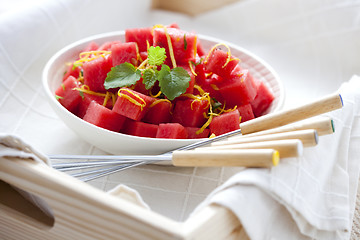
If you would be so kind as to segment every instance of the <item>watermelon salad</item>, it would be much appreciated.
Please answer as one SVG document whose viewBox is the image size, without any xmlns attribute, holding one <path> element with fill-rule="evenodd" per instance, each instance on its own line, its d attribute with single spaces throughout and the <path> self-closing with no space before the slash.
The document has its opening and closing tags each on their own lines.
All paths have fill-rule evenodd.
<svg viewBox="0 0 360 240">
<path fill-rule="evenodd" d="M 241 67 L 239 63 L 240 59 L 232 55 L 228 46 L 220 43 L 212 47 L 209 51 L 205 51 L 195 33 L 182 30 L 176 23 L 168 26 L 158 25 L 146 28 L 126 29 L 125 34 L 125 41 L 116 41 L 106 42 L 100 45 L 93 41 L 79 54 L 79 58 L 67 64 L 67 69 L 64 74 L 62 83 L 55 92 L 55 96 L 59 103 L 72 113 L 83 120 L 102 128 L 112 131 L 141 137 L 183 139 L 206 138 L 223 134 L 238 129 L 241 123 L 262 115 L 269 107 L 274 99 L 274 95 L 265 84 L 252 76 L 248 70 Z"/>
</svg>

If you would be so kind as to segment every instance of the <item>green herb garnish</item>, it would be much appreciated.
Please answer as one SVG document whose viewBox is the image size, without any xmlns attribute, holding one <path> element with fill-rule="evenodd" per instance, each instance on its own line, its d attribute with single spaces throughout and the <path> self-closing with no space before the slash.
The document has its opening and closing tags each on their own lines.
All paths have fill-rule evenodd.
<svg viewBox="0 0 360 240">
<path fill-rule="evenodd" d="M 155 47 L 151 46 L 148 50 L 148 64 L 152 66 L 157 66 L 161 65 L 165 61 L 166 55 L 165 48 L 162 48 L 158 46 Z"/>
<path fill-rule="evenodd" d="M 187 44 L 186 35 L 185 33 L 183 38 L 184 40 L 184 50 L 188 49 L 187 48 Z"/>
<path fill-rule="evenodd" d="M 63 97 L 56 95 L 55 96 L 56 100 L 64 99 L 63 98 Z"/>
<path fill-rule="evenodd" d="M 111 68 L 110 72 L 108 73 L 104 83 L 105 90 L 106 89 L 129 86 L 134 85 L 141 77 L 141 72 L 140 70 L 135 68 L 136 67 L 131 64 L 126 62 Z"/>
<path fill-rule="evenodd" d="M 84 100 L 84 92 L 80 91 L 79 92 L 80 97 L 81 95 L 82 100 Z"/>
<path fill-rule="evenodd" d="M 147 90 L 154 86 L 157 80 L 159 82 L 160 90 L 169 100 L 172 100 L 184 93 L 188 87 L 191 77 L 185 69 L 181 67 L 177 67 L 172 69 L 168 66 L 163 64 L 166 57 L 166 53 L 165 49 L 158 46 L 153 48 L 153 46 L 148 49 L 148 55 L 147 64 L 144 69 L 139 69 L 129 63 L 123 63 L 112 68 L 110 72 L 108 73 L 104 83 L 105 89 L 124 87 L 129 87 L 135 84 L 142 76 L 144 85 Z M 162 66 L 160 72 L 155 68 L 160 65 Z"/>
<path fill-rule="evenodd" d="M 170 69 L 170 67 L 166 65 L 162 65 L 162 67 L 160 71 L 159 70 L 158 79 L 160 88 L 162 93 L 170 100 L 172 100 L 184 93 L 189 86 L 189 82 L 191 79 L 187 71 L 181 67 L 177 67 L 172 69 Z"/>
</svg>

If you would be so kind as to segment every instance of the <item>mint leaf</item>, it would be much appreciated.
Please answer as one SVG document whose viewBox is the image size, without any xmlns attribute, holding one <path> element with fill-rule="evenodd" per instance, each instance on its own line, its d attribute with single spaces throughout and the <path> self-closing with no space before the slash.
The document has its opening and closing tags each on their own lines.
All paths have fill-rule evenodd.
<svg viewBox="0 0 360 240">
<path fill-rule="evenodd" d="M 158 79 L 160 88 L 162 93 L 170 100 L 172 100 L 184 93 L 189 86 L 189 83 L 191 79 L 190 76 L 186 70 L 181 67 L 174 68 L 170 70 L 170 67 L 166 65 L 162 65 L 162 67 L 158 74 Z"/>
<path fill-rule="evenodd" d="M 145 69 L 143 72 L 142 78 L 143 76 L 143 81 L 142 81 L 145 86 L 145 87 L 147 90 L 151 88 L 155 83 L 157 80 L 156 74 L 154 70 L 152 69 Z"/>
<path fill-rule="evenodd" d="M 148 50 L 148 64 L 154 66 L 160 65 L 164 62 L 166 57 L 166 53 L 165 48 L 162 48 L 158 46 L 155 47 L 151 46 Z"/>
<path fill-rule="evenodd" d="M 111 68 L 111 69 L 110 73 L 109 71 L 105 80 L 104 85 L 105 89 L 106 89 L 129 86 L 133 85 L 141 78 L 141 74 L 140 70 L 136 69 L 132 64 L 126 62 Z"/>
<path fill-rule="evenodd" d="M 81 96 L 82 100 L 84 100 L 84 92 L 83 91 L 79 91 L 79 95 Z"/>
<path fill-rule="evenodd" d="M 186 35 L 185 33 L 183 38 L 184 42 L 184 50 L 187 50 L 187 44 Z"/>
<path fill-rule="evenodd" d="M 63 98 L 63 97 L 56 95 L 55 96 L 56 100 L 64 99 Z"/>
</svg>

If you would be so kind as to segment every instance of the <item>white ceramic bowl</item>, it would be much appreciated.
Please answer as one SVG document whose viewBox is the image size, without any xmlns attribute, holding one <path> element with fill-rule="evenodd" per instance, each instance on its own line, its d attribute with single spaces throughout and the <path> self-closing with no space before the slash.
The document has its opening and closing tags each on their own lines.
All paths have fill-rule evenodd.
<svg viewBox="0 0 360 240">
<path fill-rule="evenodd" d="M 121 155 L 132 154 L 160 154 L 200 140 L 184 139 L 162 139 L 139 137 L 127 135 L 106 130 L 98 127 L 82 120 L 65 109 L 55 98 L 55 91 L 61 84 L 63 74 L 66 68 L 65 63 L 75 60 L 82 49 L 84 49 L 90 42 L 94 41 L 100 44 L 109 41 L 120 40 L 124 42 L 124 31 L 114 32 L 92 36 L 76 42 L 69 45 L 57 52 L 47 63 L 43 71 L 42 79 L 44 88 L 50 104 L 53 109 L 64 123 L 86 141 L 95 146 L 111 154 L 117 154 Z M 240 47 L 224 41 L 206 36 L 198 35 L 199 38 L 205 50 L 209 50 L 213 46 L 218 43 L 225 43 L 230 47 L 232 55 L 241 59 L 241 66 L 247 69 L 257 78 L 265 82 L 275 96 L 275 99 L 267 112 L 274 112 L 278 110 L 283 106 L 284 98 L 284 90 L 277 74 L 270 66 L 261 59 L 248 51 Z"/>
</svg>

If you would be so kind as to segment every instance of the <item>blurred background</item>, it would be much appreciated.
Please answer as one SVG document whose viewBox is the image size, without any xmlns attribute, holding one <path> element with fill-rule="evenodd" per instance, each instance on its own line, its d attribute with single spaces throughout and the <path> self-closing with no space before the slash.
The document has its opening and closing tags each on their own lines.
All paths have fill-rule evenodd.
<svg viewBox="0 0 360 240">
<path fill-rule="evenodd" d="M 56 52 L 68 44 L 91 35 L 130 28 L 151 26 L 157 24 L 177 23 L 182 29 L 218 38 L 245 48 L 263 59 L 275 69 L 284 85 L 286 94 L 285 108 L 312 100 L 337 90 L 342 83 L 348 81 L 353 74 L 360 74 L 360 0 L 295 0 L 291 1 L 281 0 L 193 1 L 131 0 L 59 0 L 55 1 L 47 0 L 0 0 L 0 132 L 7 132 L 19 135 L 45 153 L 102 153 L 80 139 L 59 121 L 46 102 L 42 92 L 41 79 L 41 72 L 48 59 Z M 145 166 L 140 168 L 91 182 L 96 187 L 107 190 L 119 183 L 125 183 L 138 190 L 154 210 L 178 220 L 186 218 L 193 208 L 205 198 L 214 188 L 237 170 L 211 169 L 179 169 L 175 171 L 159 167 Z M 169 178 L 177 182 L 177 188 L 173 188 Z"/>
</svg>

